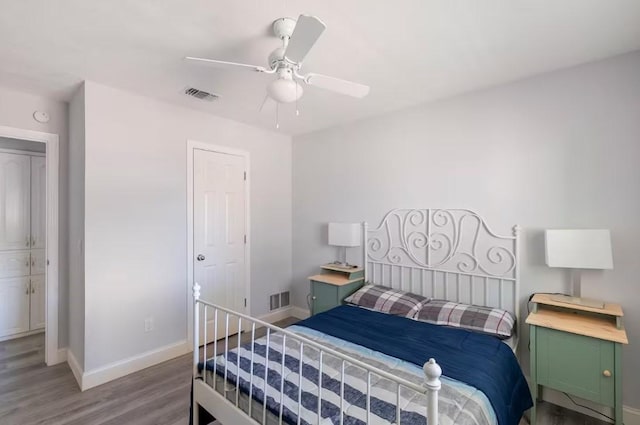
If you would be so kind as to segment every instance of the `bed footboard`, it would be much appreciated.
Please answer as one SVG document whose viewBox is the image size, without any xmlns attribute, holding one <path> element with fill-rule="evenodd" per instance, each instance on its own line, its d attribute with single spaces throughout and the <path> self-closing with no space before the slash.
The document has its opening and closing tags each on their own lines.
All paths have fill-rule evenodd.
<svg viewBox="0 0 640 425">
<path fill-rule="evenodd" d="M 325 416 L 323 408 L 328 394 L 323 397 L 323 392 L 330 391 L 323 386 L 323 367 L 326 359 L 330 358 L 339 365 L 339 373 L 331 379 L 339 381 L 337 406 L 340 425 L 346 420 L 345 370 L 351 366 L 363 371 L 366 381 L 363 390 L 366 397 L 363 422 L 372 423 L 372 379 L 384 379 L 393 383 L 396 392 L 395 407 L 395 419 L 389 422 L 401 425 L 403 402 L 417 393 L 426 395 L 426 406 L 422 413 L 427 419 L 427 425 L 438 425 L 438 392 L 441 387 L 441 368 L 433 358 L 424 364 L 424 382 L 420 385 L 397 376 L 300 335 L 243 314 L 200 300 L 200 286 L 196 283 L 193 288 L 194 305 L 193 348 L 193 404 L 194 424 L 199 424 L 198 407 L 204 408 L 225 425 L 241 425 L 279 423 L 319 423 Z M 317 360 L 316 385 L 309 391 L 309 382 L 303 382 L 309 373 L 302 368 L 309 366 L 302 359 L 311 352 Z M 242 335 L 244 329 L 245 347 L 249 345 L 250 355 L 247 354 L 248 377 L 241 388 L 240 354 Z M 257 334 L 264 333 L 267 360 L 260 370 L 265 375 L 256 377 L 256 371 L 260 366 L 257 361 Z M 270 352 L 277 332 L 278 343 L 279 362 L 274 364 Z M 228 367 L 230 350 L 236 350 L 237 371 L 237 375 Z M 313 414 L 310 413 L 309 401 L 303 398 L 303 392 L 313 391 Z M 291 370 L 285 359 L 298 359 L 294 363 L 299 370 Z M 287 371 L 296 375 L 297 382 L 289 382 L 285 377 Z M 237 343 L 231 348 L 229 341 L 238 329 Z M 217 355 L 224 354 L 225 361 L 219 366 Z M 212 330 L 207 336 L 207 323 L 213 322 Z M 285 408 L 285 398 L 295 401 Z M 274 376 L 279 376 L 279 385 L 273 385 Z M 306 405 L 303 413 L 303 400 Z"/>
</svg>

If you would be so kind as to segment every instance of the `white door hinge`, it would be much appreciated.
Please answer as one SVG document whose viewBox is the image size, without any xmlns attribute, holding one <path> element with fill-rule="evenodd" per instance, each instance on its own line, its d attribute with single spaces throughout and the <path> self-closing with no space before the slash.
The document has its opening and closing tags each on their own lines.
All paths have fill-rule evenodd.
<svg viewBox="0 0 640 425">
<path fill-rule="evenodd" d="M 244 242 L 246 245 L 247 241 L 247 237 L 245 233 L 244 238 Z"/>
<path fill-rule="evenodd" d="M 247 307 L 247 300 L 248 299 L 244 298 L 244 307 Z"/>
<path fill-rule="evenodd" d="M 245 170 L 244 175 L 244 179 L 246 182 L 247 178 L 247 173 Z"/>
</svg>

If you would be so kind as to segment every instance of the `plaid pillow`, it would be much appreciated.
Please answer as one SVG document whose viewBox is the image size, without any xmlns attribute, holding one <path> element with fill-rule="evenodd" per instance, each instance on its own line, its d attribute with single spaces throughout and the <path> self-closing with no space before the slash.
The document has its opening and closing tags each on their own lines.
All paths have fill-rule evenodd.
<svg viewBox="0 0 640 425">
<path fill-rule="evenodd" d="M 450 302 L 445 300 L 431 300 L 423 305 L 422 309 L 417 314 L 416 319 L 428 323 L 458 327 L 492 335 L 504 339 L 510 338 L 514 334 L 516 319 L 512 313 L 501 309 Z"/>
<path fill-rule="evenodd" d="M 423 305 L 428 299 L 422 296 L 383 286 L 373 285 L 366 285 L 344 300 L 344 302 L 377 311 L 394 315 L 403 316 L 413 318 Z"/>
</svg>

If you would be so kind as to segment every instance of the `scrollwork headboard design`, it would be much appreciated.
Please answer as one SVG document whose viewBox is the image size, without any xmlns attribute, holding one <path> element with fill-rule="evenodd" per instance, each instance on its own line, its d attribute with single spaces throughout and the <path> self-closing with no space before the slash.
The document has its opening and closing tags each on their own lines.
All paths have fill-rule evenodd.
<svg viewBox="0 0 640 425">
<path fill-rule="evenodd" d="M 436 298 L 502 308 L 514 312 L 519 318 L 519 263 L 518 242 L 519 226 L 513 226 L 513 235 L 501 236 L 492 231 L 483 218 L 475 212 L 467 209 L 395 209 L 387 213 L 378 228 L 370 229 L 364 223 L 364 236 L 365 277 L 368 281 Z"/>
</svg>

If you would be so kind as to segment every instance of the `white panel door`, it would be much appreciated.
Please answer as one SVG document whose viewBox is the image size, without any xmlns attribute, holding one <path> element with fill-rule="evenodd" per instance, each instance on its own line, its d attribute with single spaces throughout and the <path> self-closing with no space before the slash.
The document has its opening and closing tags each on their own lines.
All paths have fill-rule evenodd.
<svg viewBox="0 0 640 425">
<path fill-rule="evenodd" d="M 31 248 L 38 249 L 44 249 L 46 238 L 46 161 L 45 157 L 31 157 Z"/>
<path fill-rule="evenodd" d="M 29 277 L 0 279 L 0 337 L 21 333 L 29 330 L 29 302 L 30 296 Z"/>
<path fill-rule="evenodd" d="M 245 312 L 245 161 L 245 157 L 201 150 L 194 150 L 194 278 L 202 287 L 201 296 L 203 300 L 241 312 Z M 224 335 L 226 318 L 224 313 L 219 313 L 218 337 Z M 213 340 L 213 314 L 208 314 L 207 341 Z M 230 334 L 238 332 L 238 318 L 230 317 L 229 324 Z"/>
<path fill-rule="evenodd" d="M 30 157 L 26 155 L 0 153 L 0 250 L 7 250 L 28 249 L 31 243 L 30 236 Z"/>
<path fill-rule="evenodd" d="M 44 329 L 45 325 L 45 313 L 46 291 L 46 283 L 45 275 L 40 275 L 36 276 L 31 276 L 30 313 L 30 330 Z"/>
</svg>

